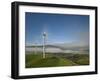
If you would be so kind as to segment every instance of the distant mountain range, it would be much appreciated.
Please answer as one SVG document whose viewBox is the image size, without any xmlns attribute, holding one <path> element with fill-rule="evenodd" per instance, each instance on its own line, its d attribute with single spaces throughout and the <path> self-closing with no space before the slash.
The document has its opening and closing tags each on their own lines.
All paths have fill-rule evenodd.
<svg viewBox="0 0 100 81">
<path fill-rule="evenodd" d="M 89 52 L 89 45 L 85 45 L 83 44 L 84 45 L 80 44 L 73 43 L 75 44 L 70 43 L 66 44 L 68 43 L 65 43 L 61 44 L 51 44 L 45 45 L 46 49 L 46 52 L 54 53 L 58 53 L 56 52 L 61 53 L 75 53 L 84 54 L 88 54 Z M 32 45 L 30 46 L 26 46 L 26 50 L 27 52 L 36 51 L 42 52 L 44 50 L 42 48 L 44 47 L 41 45 Z"/>
</svg>

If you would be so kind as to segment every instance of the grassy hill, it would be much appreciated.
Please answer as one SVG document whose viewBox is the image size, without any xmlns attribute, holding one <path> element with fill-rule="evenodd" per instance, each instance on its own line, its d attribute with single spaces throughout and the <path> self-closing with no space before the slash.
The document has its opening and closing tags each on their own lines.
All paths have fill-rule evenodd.
<svg viewBox="0 0 100 81">
<path fill-rule="evenodd" d="M 89 56 L 84 54 L 85 55 L 81 54 L 83 55 L 79 54 L 65 54 L 65 57 L 64 54 L 59 54 L 61 55 L 57 54 L 59 55 L 55 54 L 56 55 L 52 54 L 46 54 L 46 58 L 42 58 L 42 53 L 35 54 L 33 53 L 31 54 L 26 54 L 25 59 L 25 67 L 28 68 L 43 67 L 51 67 L 66 66 L 70 66 L 85 65 L 89 65 Z"/>
<path fill-rule="evenodd" d="M 46 58 L 42 59 L 43 58 L 39 59 L 37 58 L 36 60 L 36 58 L 30 61 L 26 64 L 26 68 L 39 67 L 51 67 L 55 66 L 53 67 L 58 66 L 68 66 L 77 65 L 77 64 L 67 59 L 60 58 L 56 57 L 50 57 Z"/>
</svg>

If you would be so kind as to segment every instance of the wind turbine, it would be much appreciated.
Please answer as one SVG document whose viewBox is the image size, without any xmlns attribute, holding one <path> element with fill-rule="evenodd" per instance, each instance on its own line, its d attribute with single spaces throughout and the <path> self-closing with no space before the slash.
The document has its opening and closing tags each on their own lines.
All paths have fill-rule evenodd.
<svg viewBox="0 0 100 81">
<path fill-rule="evenodd" d="M 45 49 L 46 41 L 47 33 L 45 32 L 44 31 L 42 35 L 43 37 L 43 58 L 47 57 L 46 56 L 46 47 Z"/>
</svg>

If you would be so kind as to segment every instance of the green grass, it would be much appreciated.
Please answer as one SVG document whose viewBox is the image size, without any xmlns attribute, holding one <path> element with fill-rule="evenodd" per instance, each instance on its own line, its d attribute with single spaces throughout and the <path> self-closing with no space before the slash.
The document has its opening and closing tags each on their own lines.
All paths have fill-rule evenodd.
<svg viewBox="0 0 100 81">
<path fill-rule="evenodd" d="M 56 55 L 52 54 L 46 54 L 46 58 L 42 58 L 42 53 L 35 54 L 33 53 L 31 54 L 26 54 L 25 59 L 25 67 L 28 68 L 43 67 L 51 67 L 66 66 L 72 66 L 85 65 L 89 65 L 89 56 L 84 54 L 85 55 L 76 54 L 72 56 L 71 54 L 67 54 L 63 57 L 64 56 L 59 56 L 59 53 L 58 55 L 54 54 Z"/>
<path fill-rule="evenodd" d="M 80 65 L 89 65 L 89 55 L 87 54 L 77 54 L 73 55 L 73 58 L 71 60 Z"/>
</svg>

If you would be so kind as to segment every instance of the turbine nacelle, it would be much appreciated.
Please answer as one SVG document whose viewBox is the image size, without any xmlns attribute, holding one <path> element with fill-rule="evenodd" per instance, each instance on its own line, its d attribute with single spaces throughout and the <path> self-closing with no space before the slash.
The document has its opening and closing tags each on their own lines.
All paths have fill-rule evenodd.
<svg viewBox="0 0 100 81">
<path fill-rule="evenodd" d="M 47 33 L 45 32 L 43 32 L 43 37 L 46 37 L 47 35 Z"/>
</svg>

